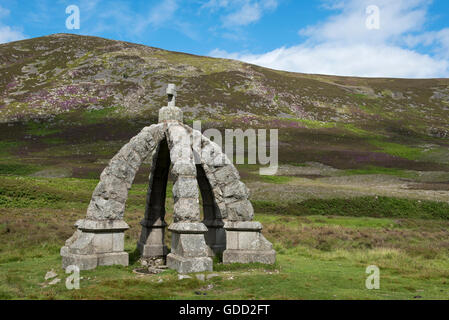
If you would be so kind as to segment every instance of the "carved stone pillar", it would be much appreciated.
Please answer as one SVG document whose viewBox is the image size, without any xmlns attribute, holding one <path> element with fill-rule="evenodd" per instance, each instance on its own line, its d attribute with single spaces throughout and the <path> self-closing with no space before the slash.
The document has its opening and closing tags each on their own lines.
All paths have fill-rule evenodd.
<svg viewBox="0 0 449 320">
<path fill-rule="evenodd" d="M 168 248 L 164 243 L 165 232 L 165 228 L 167 225 L 164 220 L 159 219 L 152 221 L 143 219 L 140 224 L 142 225 L 142 229 L 140 239 L 138 242 L 137 246 L 141 254 L 142 259 L 151 260 L 153 265 L 161 265 L 165 264 L 166 257 L 168 252 Z"/>
<path fill-rule="evenodd" d="M 275 260 L 276 254 L 272 247 L 272 244 L 261 234 L 262 226 L 261 222 L 249 221 L 227 221 L 224 226 L 226 233 L 226 249 L 223 254 L 223 263 L 257 263 L 274 264 Z"/>
<path fill-rule="evenodd" d="M 129 261 L 128 253 L 124 252 L 124 232 L 130 227 L 122 220 L 112 220 L 98 221 L 85 219 L 77 221 L 75 225 L 77 229 L 73 236 L 66 241 L 65 246 L 62 247 L 60 253 L 62 257 L 62 266 L 65 270 L 69 265 L 76 265 L 82 270 L 87 270 L 92 269 L 102 265 L 115 265 L 117 264 L 127 266 Z"/>
<path fill-rule="evenodd" d="M 170 269 L 174 269 L 181 273 L 190 273 L 197 272 L 212 271 L 213 267 L 212 259 L 208 255 L 208 249 L 205 242 L 204 235 L 207 231 L 205 225 L 199 222 L 180 222 L 170 225 L 169 229 L 172 233 L 172 245 L 171 252 L 167 257 L 167 265 Z"/>
</svg>

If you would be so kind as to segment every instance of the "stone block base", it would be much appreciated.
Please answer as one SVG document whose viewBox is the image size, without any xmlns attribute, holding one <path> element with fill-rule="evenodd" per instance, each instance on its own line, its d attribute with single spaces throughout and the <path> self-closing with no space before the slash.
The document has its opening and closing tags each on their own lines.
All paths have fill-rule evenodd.
<svg viewBox="0 0 449 320">
<path fill-rule="evenodd" d="M 224 227 L 226 231 L 226 249 L 223 253 L 223 263 L 255 263 L 274 264 L 275 262 L 276 254 L 272 247 L 272 244 L 261 234 L 262 226 L 259 222 L 247 221 L 229 221 L 225 223 Z"/>
<path fill-rule="evenodd" d="M 137 247 L 138 249 L 141 254 L 142 258 L 164 258 L 168 255 L 168 250 L 167 246 L 163 245 L 156 245 L 142 244 L 141 242 L 137 242 Z"/>
<path fill-rule="evenodd" d="M 165 229 L 166 225 L 165 221 L 158 219 L 155 221 L 144 220 L 141 221 L 142 229 L 140 239 L 137 243 L 137 248 L 141 254 L 142 258 L 148 259 L 155 258 L 163 258 L 165 261 L 165 258 L 168 253 L 168 249 L 164 242 Z"/>
<path fill-rule="evenodd" d="M 188 258 L 169 253 L 167 257 L 167 267 L 176 270 L 180 273 L 192 273 L 209 271 L 213 271 L 213 260 L 209 257 L 198 257 Z"/>
<path fill-rule="evenodd" d="M 71 238 L 67 240 L 65 246 L 62 247 L 60 253 L 62 257 L 62 266 L 65 270 L 69 265 L 76 265 L 82 270 L 86 270 L 93 269 L 98 266 L 105 265 L 120 265 L 127 266 L 129 259 L 128 253 L 124 252 L 124 231 L 129 227 L 123 220 L 107 221 L 97 221 L 84 219 L 77 222 L 76 225 L 77 229 Z"/>
<path fill-rule="evenodd" d="M 70 265 L 74 265 L 78 266 L 82 270 L 88 270 L 93 269 L 99 266 L 119 265 L 128 266 L 129 256 L 127 252 L 109 253 L 94 254 L 88 255 L 68 253 L 68 247 L 61 248 L 62 264 L 62 268 L 65 269 Z"/>
<path fill-rule="evenodd" d="M 177 222 L 179 223 L 174 223 L 168 228 L 172 233 L 172 252 L 167 257 L 167 268 L 174 269 L 180 273 L 192 273 L 197 272 L 212 271 L 213 263 L 212 259 L 208 255 L 208 249 L 203 235 L 208 231 L 204 224 L 197 222 Z"/>
<path fill-rule="evenodd" d="M 208 230 L 204 236 L 206 243 L 208 247 L 208 254 L 210 257 L 221 256 L 226 248 L 226 233 L 223 227 L 224 223 L 220 220 L 204 220 L 203 223 L 207 226 Z"/>
<path fill-rule="evenodd" d="M 274 264 L 276 257 L 276 252 L 273 250 L 260 251 L 248 250 L 225 250 L 223 254 L 223 264 L 236 263 L 253 263 Z"/>
</svg>

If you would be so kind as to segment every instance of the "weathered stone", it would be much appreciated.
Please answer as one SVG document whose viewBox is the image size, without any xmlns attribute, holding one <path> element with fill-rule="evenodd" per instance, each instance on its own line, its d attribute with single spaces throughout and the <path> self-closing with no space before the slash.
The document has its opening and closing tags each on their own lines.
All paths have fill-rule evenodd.
<svg viewBox="0 0 449 320">
<path fill-rule="evenodd" d="M 54 279 L 47 284 L 52 285 L 54 285 L 60 282 L 62 280 L 58 278 L 56 278 Z"/>
<path fill-rule="evenodd" d="M 228 215 L 226 205 L 223 201 L 216 201 L 217 209 L 215 210 L 216 218 L 227 219 L 228 217 Z"/>
<path fill-rule="evenodd" d="M 57 272 L 56 274 L 53 270 L 51 270 L 47 272 L 44 278 L 46 280 L 52 279 L 53 278 L 57 276 Z"/>
<path fill-rule="evenodd" d="M 131 141 L 129 143 L 122 147 L 116 157 L 117 160 L 124 160 L 127 165 L 131 166 L 134 170 L 138 170 L 142 161 L 142 159 L 135 149 L 137 149 L 136 148 Z"/>
<path fill-rule="evenodd" d="M 77 222 L 77 226 L 79 230 L 85 231 L 102 232 L 107 231 L 116 232 L 120 232 L 129 229 L 128 225 L 125 221 L 121 220 L 96 220 L 82 219 Z"/>
<path fill-rule="evenodd" d="M 153 140 L 145 137 L 146 132 L 143 132 L 136 136 L 131 139 L 129 144 L 138 155 L 139 157 L 142 161 L 148 157 L 155 147 Z"/>
<path fill-rule="evenodd" d="M 174 204 L 174 222 L 183 221 L 200 221 L 200 215 L 199 202 L 198 198 L 179 198 Z"/>
<path fill-rule="evenodd" d="M 203 233 L 183 233 L 173 232 L 172 237 L 172 248 L 171 253 L 184 257 L 208 257 L 208 252 Z"/>
<path fill-rule="evenodd" d="M 243 200 L 231 203 L 230 203 L 226 205 L 227 217 L 228 221 L 250 221 L 252 220 L 254 215 L 254 211 L 252 206 L 250 202 L 247 200 Z"/>
<path fill-rule="evenodd" d="M 210 274 L 209 273 L 206 277 L 207 280 L 209 280 L 215 277 L 219 277 L 221 275 L 214 273 Z"/>
<path fill-rule="evenodd" d="M 129 262 L 129 258 L 128 253 L 124 252 L 112 252 L 110 253 L 105 253 L 98 255 L 98 265 L 101 266 L 117 265 L 128 266 Z"/>
<path fill-rule="evenodd" d="M 181 175 L 188 176 L 192 176 L 192 177 L 196 176 L 196 168 L 194 164 L 195 163 L 188 161 L 190 162 L 176 162 L 173 166 L 171 170 L 172 175 L 176 177 Z"/>
<path fill-rule="evenodd" d="M 168 106 L 161 108 L 159 112 L 159 121 L 160 123 L 166 121 L 176 121 L 183 122 L 183 114 L 180 108 L 176 107 Z"/>
<path fill-rule="evenodd" d="M 144 128 L 145 132 L 145 133 L 144 137 L 148 144 L 149 143 L 153 142 L 156 147 L 162 140 L 166 138 L 166 125 L 164 124 L 154 124 L 156 125 L 152 125 L 149 127 Z M 151 139 L 151 140 L 148 139 L 152 138 Z"/>
<path fill-rule="evenodd" d="M 198 188 L 198 184 L 196 179 L 191 177 L 180 176 L 176 181 L 173 187 L 173 196 L 175 199 L 182 198 L 193 198 L 197 199 L 199 196 Z"/>
<path fill-rule="evenodd" d="M 208 257 L 208 250 L 204 238 L 204 233 L 207 232 L 207 228 L 201 223 L 184 223 L 175 223 L 170 226 L 169 229 L 172 233 L 172 252 L 167 257 L 167 266 L 172 269 L 174 269 L 181 273 L 212 271 L 212 259 Z"/>
<path fill-rule="evenodd" d="M 249 192 L 245 184 L 238 180 L 234 180 L 222 188 L 223 192 L 223 196 L 226 198 L 233 197 L 237 199 L 247 199 L 249 196 Z"/>
<path fill-rule="evenodd" d="M 172 148 L 178 145 L 185 146 L 190 146 L 191 148 L 192 143 L 191 130 L 186 126 L 184 126 L 178 123 L 171 123 L 167 125 L 167 138 L 170 148 Z"/>
<path fill-rule="evenodd" d="M 168 252 L 167 246 L 164 243 L 165 229 L 166 223 L 159 218 L 157 221 L 141 220 L 142 230 L 140 238 L 137 244 L 137 246 L 143 258 L 154 258 L 163 257 L 164 259 Z"/>
<path fill-rule="evenodd" d="M 261 231 L 263 227 L 261 223 L 256 221 L 226 221 L 225 225 L 226 229 L 226 230 L 233 231 Z"/>
<path fill-rule="evenodd" d="M 208 230 L 206 226 L 202 223 L 198 222 L 177 222 L 170 225 L 169 230 L 176 233 L 203 234 Z"/>
<path fill-rule="evenodd" d="M 214 142 L 210 142 L 208 143 L 203 145 L 201 152 L 201 162 L 212 168 L 215 168 L 216 164 L 214 161 L 217 157 L 218 156 L 222 154 L 221 149 L 218 145 L 213 143 Z"/>
<path fill-rule="evenodd" d="M 275 261 L 275 252 L 272 248 L 272 244 L 261 234 L 262 226 L 259 222 L 246 221 L 234 222 L 227 221 L 224 227 L 226 231 L 226 249 L 223 253 L 223 263 L 252 263 L 256 262 L 269 264 L 273 264 Z"/>
<path fill-rule="evenodd" d="M 126 163 L 126 161 L 119 157 L 115 157 L 110 161 L 108 166 L 105 169 L 100 176 L 100 180 L 104 179 L 106 175 L 112 175 L 122 180 L 126 185 L 129 190 L 135 177 L 136 172 L 137 172 L 136 168 Z"/>
<path fill-rule="evenodd" d="M 106 265 L 118 263 L 124 265 L 128 265 L 128 254 L 124 252 L 124 231 L 130 227 L 122 220 L 91 220 L 85 219 L 77 222 L 78 229 L 76 238 L 69 246 L 61 247 L 61 255 L 63 258 L 63 267 L 64 269 L 71 265 L 77 265 L 82 270 L 92 269 L 99 265 Z"/>
<path fill-rule="evenodd" d="M 223 264 L 238 263 L 253 263 L 274 264 L 276 257 L 276 253 L 274 250 L 266 251 L 261 251 L 239 250 L 226 250 L 223 254 Z"/>
<path fill-rule="evenodd" d="M 123 181 L 116 177 L 112 175 L 105 175 L 101 181 L 98 184 L 93 193 L 93 197 L 100 197 L 104 199 L 112 199 L 118 202 L 125 203 L 127 199 L 128 195 L 128 189 L 126 185 Z"/>
<path fill-rule="evenodd" d="M 167 266 L 171 269 L 173 269 L 182 274 L 199 272 L 212 271 L 213 267 L 213 263 L 211 258 L 209 257 L 187 258 L 175 255 L 170 253 L 167 257 Z"/>
<path fill-rule="evenodd" d="M 201 281 L 205 281 L 206 278 L 204 274 L 198 274 L 197 273 L 196 278 Z"/>
<path fill-rule="evenodd" d="M 93 196 L 89 205 L 87 214 L 87 218 L 91 219 L 104 220 L 118 219 L 122 219 L 124 215 L 125 203 L 119 202 L 113 199 L 106 199 L 97 196 Z"/>
<path fill-rule="evenodd" d="M 233 165 L 227 165 L 220 168 L 214 172 L 214 176 L 218 181 L 220 185 L 224 186 L 236 180 L 240 179 L 239 175 L 237 171 Z"/>
<path fill-rule="evenodd" d="M 191 149 L 189 145 L 176 144 L 176 145 L 171 148 L 170 151 L 170 157 L 173 163 L 181 162 L 186 163 L 194 163 L 192 150 Z"/>
<path fill-rule="evenodd" d="M 144 160 L 151 165 L 148 190 L 146 197 L 145 219 L 141 221 L 142 231 L 137 246 L 147 266 L 152 265 L 156 261 L 167 261 L 167 266 L 182 273 L 212 271 L 212 256 L 223 254 L 224 263 L 239 262 L 253 262 L 274 263 L 275 253 L 270 242 L 265 239 L 261 233 L 262 227 L 260 223 L 251 222 L 254 212 L 249 199 L 249 191 L 240 180 L 238 171 L 217 144 L 182 123 L 182 111 L 175 106 L 176 91 L 174 86 L 170 86 L 167 92 L 169 100 L 168 106 L 160 110 L 160 123 L 143 128 L 140 133 L 131 139 L 111 160 L 100 176 L 100 181 L 93 192 L 87 211 L 87 219 L 79 220 L 75 225 L 77 229 L 61 249 L 62 263 L 64 269 L 71 265 L 76 265 L 82 270 L 92 269 L 99 265 L 128 265 L 128 255 L 124 250 L 124 233 L 128 226 L 123 220 L 126 201 L 137 171 Z M 165 221 L 165 203 L 167 179 L 169 174 L 170 161 L 173 165 L 171 173 L 175 181 L 173 188 L 174 208 L 174 223 L 168 228 L 172 233 L 172 252 L 167 255 L 168 251 L 164 243 Z M 204 222 L 200 223 L 199 190 L 201 194 L 204 216 Z"/>
</svg>

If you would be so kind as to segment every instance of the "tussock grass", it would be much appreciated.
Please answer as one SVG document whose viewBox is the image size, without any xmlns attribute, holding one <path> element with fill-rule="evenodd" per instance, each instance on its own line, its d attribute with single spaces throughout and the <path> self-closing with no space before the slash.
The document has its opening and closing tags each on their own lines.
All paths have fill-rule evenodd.
<svg viewBox="0 0 449 320">
<path fill-rule="evenodd" d="M 448 299 L 449 242 L 449 223 L 440 203 L 426 203 L 422 208 L 437 208 L 430 213 L 420 209 L 421 204 L 400 199 L 381 199 L 377 209 L 392 207 L 394 215 L 387 215 L 387 211 L 373 211 L 373 202 L 380 199 L 354 199 L 348 202 L 316 200 L 300 207 L 301 203 L 254 202 L 256 218 L 264 224 L 264 235 L 272 242 L 277 253 L 277 263 L 273 266 L 257 264 L 238 264 L 224 265 L 218 260 L 214 261 L 214 271 L 218 276 L 204 282 L 195 278 L 179 280 L 176 273 L 170 270 L 157 275 L 139 276 L 131 271 L 138 267 L 136 245 L 141 229 L 139 222 L 143 217 L 147 184 L 136 183 L 130 191 L 125 218 L 131 228 L 126 232 L 125 249 L 131 256 L 129 267 L 101 267 L 91 271 L 82 271 L 81 289 L 68 291 L 63 284 L 67 276 L 60 267 L 59 249 L 74 231 L 73 222 L 84 217 L 89 198 L 98 180 L 67 178 L 36 178 L 2 175 L 0 179 L 0 198 L 7 203 L 0 206 L 0 298 L 7 299 L 245 299 L 413 299 L 417 294 L 428 299 Z M 377 265 L 381 271 L 381 291 L 368 291 L 364 285 L 367 275 L 364 271 L 368 265 Z M 44 280 L 45 273 L 52 269 L 56 271 L 61 282 L 51 287 Z M 173 204 L 170 182 L 168 192 L 166 221 L 171 222 Z M 329 208 L 349 209 L 329 214 Z M 165 241 L 170 245 L 170 233 Z M 303 207 L 310 211 L 297 211 Z"/>
<path fill-rule="evenodd" d="M 449 220 L 449 204 L 442 202 L 406 199 L 388 197 L 368 196 L 348 199 L 310 199 L 296 203 L 279 203 L 271 201 L 255 200 L 253 204 L 257 211 L 272 214 L 281 214 L 301 216 L 314 215 L 333 215 L 338 216 L 371 217 L 404 218 L 429 219 L 434 219 Z"/>
</svg>

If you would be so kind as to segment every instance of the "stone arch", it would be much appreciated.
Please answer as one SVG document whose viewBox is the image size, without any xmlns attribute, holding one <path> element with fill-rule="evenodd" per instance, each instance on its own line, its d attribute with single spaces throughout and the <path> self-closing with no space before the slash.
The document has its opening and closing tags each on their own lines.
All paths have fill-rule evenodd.
<svg viewBox="0 0 449 320">
<path fill-rule="evenodd" d="M 204 237 L 209 250 L 209 256 L 221 256 L 226 248 L 226 234 L 224 228 L 224 222 L 221 213 L 214 196 L 211 185 L 201 164 L 196 164 L 197 176 L 197 180 L 201 194 L 204 217 L 202 221 L 208 230 Z"/>
<path fill-rule="evenodd" d="M 61 249 L 63 269 L 70 265 L 76 265 L 83 269 L 91 269 L 99 265 L 128 264 L 128 255 L 124 250 L 124 231 L 129 228 L 123 219 L 128 192 L 143 161 L 149 157 L 152 161 L 144 218 L 141 222 L 142 232 L 137 245 L 143 256 L 158 259 L 167 256 L 167 266 L 182 273 L 212 270 L 212 260 L 210 256 L 223 253 L 223 262 L 253 262 L 274 263 L 275 253 L 271 244 L 261 234 L 262 227 L 260 223 L 252 221 L 254 213 L 249 197 L 249 191 L 241 181 L 238 171 L 221 150 L 219 146 L 195 130 L 182 123 L 182 112 L 174 104 L 174 98 L 170 105 L 161 109 L 159 117 L 161 123 L 143 128 L 141 132 L 130 140 L 111 160 L 100 176 L 100 180 L 92 195 L 87 211 L 86 218 L 75 223 L 77 230 Z M 172 234 L 171 252 L 167 255 L 167 249 L 163 242 L 165 226 L 165 203 L 166 189 L 169 170 L 174 178 L 173 193 L 174 202 L 173 223 L 168 227 Z M 204 220 L 200 220 L 199 191 L 203 198 Z"/>
<path fill-rule="evenodd" d="M 154 260 L 155 264 L 164 264 L 168 250 L 164 242 L 166 222 L 165 221 L 165 207 L 166 193 L 169 171 L 171 163 L 168 145 L 165 136 L 156 149 L 152 161 L 152 166 L 149 177 L 149 181 L 146 201 L 144 218 L 140 223 L 142 227 L 140 238 L 137 244 L 137 247 L 141 254 L 142 258 Z"/>
<path fill-rule="evenodd" d="M 100 176 L 100 181 L 94 191 L 87 211 L 87 219 L 98 220 L 118 220 L 123 219 L 125 206 L 128 195 L 128 192 L 132 185 L 136 174 L 142 163 L 150 154 L 154 153 L 155 149 L 159 146 L 164 136 L 164 126 L 160 124 L 146 127 L 137 135 L 130 140 L 130 142 L 123 146 L 120 150 L 110 161 L 108 165 L 103 171 Z"/>
</svg>

